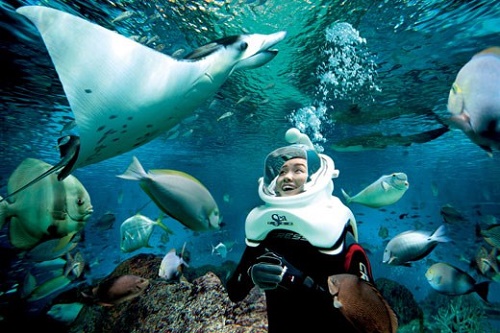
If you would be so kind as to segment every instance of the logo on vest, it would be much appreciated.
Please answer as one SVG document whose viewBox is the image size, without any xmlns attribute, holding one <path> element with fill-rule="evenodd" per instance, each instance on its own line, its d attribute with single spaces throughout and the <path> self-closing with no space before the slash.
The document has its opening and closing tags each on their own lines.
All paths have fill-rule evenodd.
<svg viewBox="0 0 500 333">
<path fill-rule="evenodd" d="M 291 222 L 287 221 L 287 219 L 285 215 L 273 214 L 271 216 L 272 221 L 268 221 L 267 224 L 272 225 L 276 227 L 283 225 L 285 225 L 290 226 L 288 225 L 293 225 L 293 222 Z"/>
</svg>

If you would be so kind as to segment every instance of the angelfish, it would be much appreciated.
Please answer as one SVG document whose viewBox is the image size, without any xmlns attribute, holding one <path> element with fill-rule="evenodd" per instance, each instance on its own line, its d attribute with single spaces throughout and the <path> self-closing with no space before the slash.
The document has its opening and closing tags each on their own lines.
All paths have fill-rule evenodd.
<svg viewBox="0 0 500 333">
<path fill-rule="evenodd" d="M 197 49 L 182 59 L 173 58 L 84 19 L 52 8 L 41 6 L 22 6 L 15 11 L 32 21 L 39 31 L 55 67 L 74 115 L 78 136 L 67 136 L 60 139 L 61 161 L 54 168 L 26 183 L 19 191 L 52 173 L 59 171 L 58 177 L 61 181 L 77 168 L 96 163 L 129 151 L 147 143 L 188 117 L 202 104 L 214 96 L 233 71 L 256 68 L 268 63 L 277 55 L 278 51 L 270 48 L 285 38 L 286 32 L 282 31 L 267 35 L 261 34 L 235 35 L 219 39 Z"/>
</svg>

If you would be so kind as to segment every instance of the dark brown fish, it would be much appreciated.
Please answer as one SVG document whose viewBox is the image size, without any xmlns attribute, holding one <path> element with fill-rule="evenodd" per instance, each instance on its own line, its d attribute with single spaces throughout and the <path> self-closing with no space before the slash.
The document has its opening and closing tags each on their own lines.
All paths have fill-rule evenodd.
<svg viewBox="0 0 500 333">
<path fill-rule="evenodd" d="M 377 289 L 369 283 L 352 274 L 329 275 L 328 282 L 329 291 L 333 297 L 333 304 L 359 332 L 370 333 L 397 333 L 398 321 L 396 315 Z"/>
<path fill-rule="evenodd" d="M 132 299 L 140 295 L 149 285 L 149 280 L 135 275 L 121 275 L 123 276 L 114 277 L 106 279 L 97 286 L 92 289 L 92 293 L 96 302 L 101 305 L 106 306 L 112 306 Z"/>
</svg>

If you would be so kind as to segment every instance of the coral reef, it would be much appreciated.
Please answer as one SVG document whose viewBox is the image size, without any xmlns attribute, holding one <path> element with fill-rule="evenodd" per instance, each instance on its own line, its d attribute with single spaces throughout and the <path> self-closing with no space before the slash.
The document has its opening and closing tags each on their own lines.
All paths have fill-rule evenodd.
<svg viewBox="0 0 500 333">
<path fill-rule="evenodd" d="M 375 281 L 376 286 L 398 316 L 399 326 L 401 327 L 412 322 L 412 326 L 418 325 L 418 329 L 414 332 L 424 332 L 423 310 L 419 307 L 412 294 L 406 287 L 394 281 L 384 278 L 380 278 Z"/>
<path fill-rule="evenodd" d="M 67 332 L 100 332 L 104 333 L 123 332 L 165 332 L 174 333 L 189 332 L 254 333 L 267 332 L 267 321 L 264 294 L 256 288 L 240 303 L 234 303 L 229 300 L 225 289 L 218 276 L 212 272 L 208 272 L 189 283 L 185 278 L 175 282 L 167 281 L 157 276 L 161 258 L 151 255 L 142 254 L 131 258 L 121 263 L 110 276 L 126 274 L 134 274 L 150 279 L 150 286 L 142 295 L 130 301 L 111 307 L 105 307 L 94 304 L 87 304 Z M 62 295 L 55 301 L 60 302 L 68 302 L 73 297 L 82 298 L 73 292 Z"/>
<path fill-rule="evenodd" d="M 432 328 L 436 331 L 443 333 L 465 332 L 470 333 L 481 333 L 488 332 L 489 328 L 485 320 L 486 319 L 485 312 L 480 301 L 473 297 L 473 295 L 466 295 L 451 298 L 446 306 L 438 308 L 437 315 L 432 316 L 433 321 Z"/>
</svg>

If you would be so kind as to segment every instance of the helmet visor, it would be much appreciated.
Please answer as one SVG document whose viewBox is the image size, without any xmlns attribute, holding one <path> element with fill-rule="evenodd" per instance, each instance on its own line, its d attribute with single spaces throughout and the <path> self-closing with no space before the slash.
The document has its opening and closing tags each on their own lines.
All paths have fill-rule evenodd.
<svg viewBox="0 0 500 333">
<path fill-rule="evenodd" d="M 296 144 L 279 148 L 270 153 L 266 158 L 264 169 L 264 184 L 266 188 L 270 186 L 273 181 L 279 174 L 284 163 L 289 160 L 295 158 L 302 158 L 307 161 L 308 173 L 308 181 L 310 180 L 310 176 L 320 169 L 321 163 L 319 156 L 315 151 L 304 145 Z"/>
</svg>

